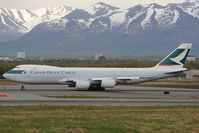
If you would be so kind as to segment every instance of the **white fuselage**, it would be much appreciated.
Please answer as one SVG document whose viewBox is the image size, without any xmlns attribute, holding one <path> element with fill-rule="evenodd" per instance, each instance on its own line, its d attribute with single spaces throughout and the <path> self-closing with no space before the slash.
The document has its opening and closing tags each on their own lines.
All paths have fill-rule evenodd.
<svg viewBox="0 0 199 133">
<path fill-rule="evenodd" d="M 63 84 L 67 81 L 85 80 L 89 80 L 105 79 L 109 79 L 122 80 L 129 79 L 128 82 L 130 83 L 134 83 L 133 81 L 137 82 L 151 80 L 169 77 L 172 76 L 176 76 L 173 74 L 166 74 L 172 72 L 179 71 L 183 71 L 186 69 L 182 68 L 181 70 L 173 68 L 164 69 L 152 67 L 150 68 L 67 68 L 50 66 L 40 65 L 20 65 L 8 72 L 3 75 L 4 77 L 13 81 L 21 82 L 22 83 L 27 83 L 48 84 Z"/>
</svg>

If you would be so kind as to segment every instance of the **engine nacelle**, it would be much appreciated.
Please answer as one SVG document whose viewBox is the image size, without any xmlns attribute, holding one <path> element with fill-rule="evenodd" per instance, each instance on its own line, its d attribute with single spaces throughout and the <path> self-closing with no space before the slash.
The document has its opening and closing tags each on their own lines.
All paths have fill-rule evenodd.
<svg viewBox="0 0 199 133">
<path fill-rule="evenodd" d="M 82 80 L 78 80 L 80 81 L 76 81 L 75 87 L 78 89 L 85 90 L 86 89 L 87 90 L 90 86 L 90 82 L 85 80 L 86 81 Z"/>
<path fill-rule="evenodd" d="M 111 88 L 115 87 L 116 83 L 117 82 L 113 79 L 103 79 L 101 82 L 101 87 L 107 88 Z"/>
</svg>

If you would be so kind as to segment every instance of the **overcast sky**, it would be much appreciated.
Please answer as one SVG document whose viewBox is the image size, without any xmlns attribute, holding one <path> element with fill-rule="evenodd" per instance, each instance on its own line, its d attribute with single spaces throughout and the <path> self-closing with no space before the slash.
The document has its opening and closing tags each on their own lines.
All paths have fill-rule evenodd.
<svg viewBox="0 0 199 133">
<path fill-rule="evenodd" d="M 0 7 L 13 8 L 22 8 L 31 9 L 35 9 L 43 7 L 52 7 L 56 6 L 65 5 L 72 6 L 78 8 L 84 8 L 88 7 L 88 6 L 98 2 L 102 2 L 116 6 L 122 8 L 127 8 L 134 5 L 138 4 L 142 4 L 157 3 L 163 5 L 165 5 L 169 3 L 179 3 L 184 1 L 186 0 L 0 0 Z"/>
</svg>

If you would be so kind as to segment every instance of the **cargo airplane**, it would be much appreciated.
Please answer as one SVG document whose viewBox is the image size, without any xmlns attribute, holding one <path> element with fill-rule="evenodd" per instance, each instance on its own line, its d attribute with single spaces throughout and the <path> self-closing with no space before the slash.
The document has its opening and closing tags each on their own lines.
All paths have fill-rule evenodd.
<svg viewBox="0 0 199 133">
<path fill-rule="evenodd" d="M 134 84 L 149 81 L 166 78 L 171 77 L 178 76 L 188 69 L 183 67 L 187 56 L 192 45 L 193 44 L 187 43 L 182 44 L 172 52 L 165 58 L 159 63 L 156 66 L 147 68 L 76 68 L 72 67 L 70 68 L 41 65 L 19 65 L 2 75 L 6 78 L 12 81 L 16 81 L 17 82 L 22 83 L 21 90 L 25 89 L 23 84 L 59 84 L 68 85 L 68 87 L 74 87 L 80 90 L 105 90 L 105 88 L 112 88 L 117 85 L 126 84 Z"/>
</svg>

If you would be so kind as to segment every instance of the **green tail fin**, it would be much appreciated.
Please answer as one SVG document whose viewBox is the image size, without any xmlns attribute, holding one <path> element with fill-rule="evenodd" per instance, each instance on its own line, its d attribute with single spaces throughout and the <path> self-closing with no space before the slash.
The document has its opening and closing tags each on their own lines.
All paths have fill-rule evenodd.
<svg viewBox="0 0 199 133">
<path fill-rule="evenodd" d="M 159 63 L 155 66 L 157 67 L 162 66 L 176 66 L 183 67 L 185 63 L 187 57 L 192 46 L 192 44 L 190 43 L 184 43 L 182 44 L 172 52 L 165 58 Z"/>
</svg>

